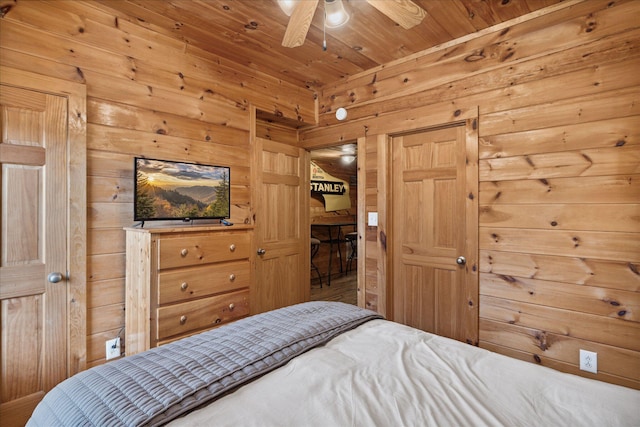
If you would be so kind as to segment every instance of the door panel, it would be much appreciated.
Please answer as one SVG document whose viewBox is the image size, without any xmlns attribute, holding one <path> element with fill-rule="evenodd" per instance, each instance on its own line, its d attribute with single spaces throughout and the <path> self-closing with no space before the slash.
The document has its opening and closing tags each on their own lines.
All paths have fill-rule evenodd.
<svg viewBox="0 0 640 427">
<path fill-rule="evenodd" d="M 7 425 L 23 423 L 46 391 L 67 377 L 67 304 L 66 213 L 67 195 L 66 190 L 67 98 L 3 85 L 0 88 L 0 105 L 2 136 L 0 147 L 1 228 L 0 239 L 0 316 L 2 321 L 0 357 L 1 361 L 2 387 L 0 393 L 0 416 Z M 48 282 L 47 275 L 51 272 L 62 272 L 62 279 L 56 283 Z"/>
<path fill-rule="evenodd" d="M 309 300 L 310 263 L 309 228 L 309 178 L 308 153 L 304 150 L 293 146 L 259 138 L 256 138 L 256 163 L 257 175 L 256 213 L 255 217 L 256 249 L 265 250 L 263 254 L 256 256 L 255 288 L 252 292 L 252 313 L 258 313 Z"/>
<path fill-rule="evenodd" d="M 393 156 L 392 173 L 393 199 L 392 203 L 393 219 L 392 227 L 393 281 L 393 319 L 420 329 L 467 342 L 477 343 L 477 310 L 474 305 L 477 298 L 477 274 L 473 266 L 456 264 L 457 257 L 464 256 L 475 264 L 476 256 L 477 238 L 467 230 L 475 221 L 477 229 L 477 213 L 468 207 L 467 199 L 469 194 L 477 194 L 476 190 L 468 188 L 469 183 L 478 182 L 466 177 L 474 172 L 474 161 L 468 157 L 467 148 L 470 138 L 465 122 L 457 125 L 392 138 L 391 145 Z"/>
</svg>

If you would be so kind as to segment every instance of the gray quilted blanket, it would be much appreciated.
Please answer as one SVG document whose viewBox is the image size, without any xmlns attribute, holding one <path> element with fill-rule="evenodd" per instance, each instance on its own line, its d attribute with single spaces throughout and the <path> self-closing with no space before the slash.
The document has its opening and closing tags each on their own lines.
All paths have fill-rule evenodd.
<svg viewBox="0 0 640 427">
<path fill-rule="evenodd" d="M 284 364 L 298 355 L 370 320 L 382 317 L 376 313 L 347 304 L 332 302 L 309 302 L 279 309 L 240 320 L 225 326 L 84 371 L 62 382 L 49 392 L 35 409 L 27 426 L 149 426 L 162 425 L 197 407 L 207 403 L 239 386 Z"/>
</svg>

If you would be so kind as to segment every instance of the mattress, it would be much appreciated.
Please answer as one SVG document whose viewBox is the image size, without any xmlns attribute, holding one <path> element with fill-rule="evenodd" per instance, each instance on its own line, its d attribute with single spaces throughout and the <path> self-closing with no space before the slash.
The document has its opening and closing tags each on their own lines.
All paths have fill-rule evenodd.
<svg viewBox="0 0 640 427">
<path fill-rule="evenodd" d="M 640 391 L 564 373 L 504 356 L 385 320 L 371 320 L 292 360 L 285 365 L 206 406 L 171 422 L 170 426 L 319 426 L 458 426 L 640 426 Z"/>
</svg>

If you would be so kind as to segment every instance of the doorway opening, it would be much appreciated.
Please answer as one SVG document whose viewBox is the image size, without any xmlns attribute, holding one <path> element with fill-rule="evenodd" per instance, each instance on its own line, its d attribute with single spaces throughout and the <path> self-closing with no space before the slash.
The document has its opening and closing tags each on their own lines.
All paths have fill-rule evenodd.
<svg viewBox="0 0 640 427">
<path fill-rule="evenodd" d="M 357 305 L 357 232 L 358 189 L 357 182 L 357 144 L 352 142 L 310 151 L 311 186 L 310 213 L 311 237 L 314 242 L 319 243 L 317 250 L 313 250 L 312 269 L 310 285 L 311 289 L 311 300 L 339 301 Z"/>
</svg>

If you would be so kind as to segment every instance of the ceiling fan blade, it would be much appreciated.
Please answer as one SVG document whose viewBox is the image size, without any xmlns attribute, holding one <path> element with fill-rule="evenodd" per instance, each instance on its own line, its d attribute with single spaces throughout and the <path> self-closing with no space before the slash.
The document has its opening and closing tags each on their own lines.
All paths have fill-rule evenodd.
<svg viewBox="0 0 640 427">
<path fill-rule="evenodd" d="M 409 29 L 419 24 L 423 20 L 427 13 L 424 9 L 412 1 L 410 0 L 366 0 L 369 4 L 387 16 L 405 29 Z"/>
<path fill-rule="evenodd" d="M 319 0 L 301 0 L 297 2 L 294 10 L 291 15 L 282 43 L 282 46 L 287 47 L 295 47 L 303 45 L 309 28 L 313 18 Z"/>
</svg>

